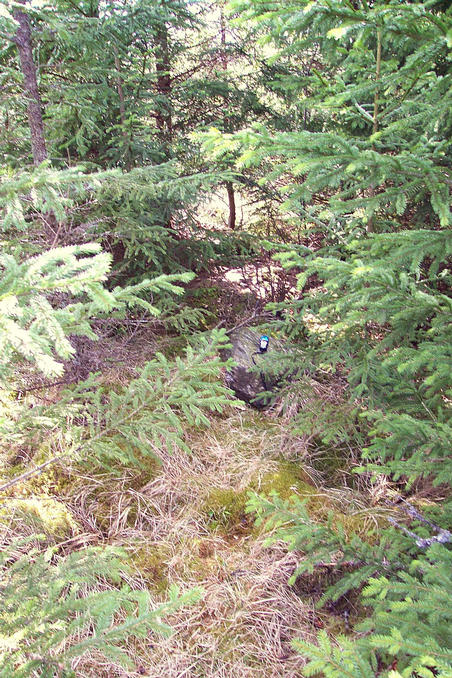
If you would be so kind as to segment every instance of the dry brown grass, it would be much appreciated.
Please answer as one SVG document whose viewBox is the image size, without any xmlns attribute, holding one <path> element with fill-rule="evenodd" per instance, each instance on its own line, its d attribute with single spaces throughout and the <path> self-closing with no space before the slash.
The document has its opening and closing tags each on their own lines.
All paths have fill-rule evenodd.
<svg viewBox="0 0 452 678">
<path fill-rule="evenodd" d="M 305 478 L 315 487 L 321 479 L 308 465 L 308 449 L 303 440 L 287 432 L 285 420 L 250 410 L 231 408 L 229 412 L 211 418 L 209 429 L 187 431 L 187 441 L 193 452 L 160 453 L 161 466 L 150 463 L 140 476 L 135 469 L 122 469 L 120 474 L 66 468 L 64 490 L 53 498 L 62 501 L 78 527 L 61 541 L 61 554 L 95 544 L 120 545 L 128 551 L 132 568 L 126 579 L 132 587 L 150 588 L 157 604 L 166 598 L 168 586 L 176 583 L 183 591 L 200 585 L 205 593 L 199 602 L 176 613 L 168 621 L 175 631 L 167 640 L 150 635 L 145 639 L 131 641 L 128 650 L 134 668 L 127 671 L 94 651 L 74 660 L 73 667 L 77 678 L 120 678 L 142 676 L 155 678 L 303 678 L 303 658 L 291 649 L 291 640 L 300 636 L 313 640 L 317 631 L 325 622 L 325 614 L 320 620 L 310 595 L 302 595 L 287 584 L 302 554 L 289 553 L 283 543 L 264 548 L 265 536 L 254 527 L 252 519 L 222 524 L 213 522 L 207 506 L 213 490 L 226 490 L 242 499 L 248 487 L 257 489 L 288 462 L 302 466 Z M 327 491 L 313 487 L 313 496 L 321 503 L 338 505 L 346 512 L 351 491 Z M 364 505 L 357 506 L 355 497 L 353 511 L 362 510 Z M 40 481 L 45 484 L 50 479 L 42 477 Z M 11 521 L 8 530 L 15 531 Z"/>
<path fill-rule="evenodd" d="M 301 633 L 306 634 L 305 624 L 309 616 L 309 609 L 287 585 L 287 580 L 295 565 L 295 556 L 287 554 L 284 548 L 270 550 L 262 548 L 262 543 L 258 540 L 251 545 L 245 541 L 234 544 L 210 538 L 204 561 L 204 572 L 199 564 L 194 572 L 188 567 L 179 568 L 172 560 L 171 579 L 182 579 L 186 584 L 202 582 L 205 594 L 200 604 L 181 613 L 171 620 L 175 633 L 170 639 L 157 643 L 151 652 L 147 651 L 145 656 L 147 676 L 175 678 L 184 675 L 192 677 L 298 676 L 303 660 L 290 649 L 290 639 Z"/>
<path fill-rule="evenodd" d="M 242 529 L 211 526 L 205 504 L 213 488 L 230 488 L 238 493 L 267 475 L 277 470 L 282 458 L 301 459 L 305 451 L 292 439 L 289 444 L 283 422 L 249 410 L 212 418 L 211 428 L 204 432 L 194 431 L 189 435 L 193 454 L 178 453 L 162 456 L 162 467 L 151 480 L 138 489 L 130 489 L 126 473 L 121 479 L 103 478 L 100 487 L 84 479 L 71 497 L 73 512 L 85 526 L 100 507 L 105 511 L 101 531 L 106 542 L 124 546 L 129 552 L 133 566 L 131 584 L 148 588 L 155 593 L 156 601 L 165 600 L 167 586 L 174 584 L 185 590 L 200 585 L 205 593 L 199 602 L 176 613 L 168 620 L 175 632 L 168 640 L 151 637 L 135 642 L 128 648 L 136 669 L 127 671 L 91 653 L 73 665 L 79 678 L 141 676 L 157 678 L 302 678 L 303 658 L 291 649 L 291 639 L 302 636 L 312 640 L 324 622 L 320 621 L 309 596 L 300 596 L 287 582 L 296 567 L 300 554 L 288 552 L 284 544 L 278 543 L 270 548 L 264 546 L 264 536 L 249 523 Z"/>
</svg>

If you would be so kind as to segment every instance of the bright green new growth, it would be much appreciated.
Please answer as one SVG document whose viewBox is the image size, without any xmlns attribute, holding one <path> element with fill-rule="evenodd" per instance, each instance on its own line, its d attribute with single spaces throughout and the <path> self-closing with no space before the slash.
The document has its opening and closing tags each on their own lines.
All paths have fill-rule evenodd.
<svg viewBox="0 0 452 678">
<path fill-rule="evenodd" d="M 160 312 L 155 306 L 142 298 L 142 294 L 168 292 L 181 295 L 182 289 L 173 283 L 189 281 L 194 275 L 188 273 L 169 276 L 160 276 L 151 281 L 145 280 L 138 284 L 121 288 L 117 287 L 110 291 L 104 286 L 111 264 L 111 256 L 103 252 L 97 243 L 53 249 L 20 264 L 10 255 L 0 256 L 0 349 L 4 358 L 0 374 L 0 378 L 5 379 L 11 372 L 13 362 L 19 357 L 34 365 L 47 377 L 62 375 L 64 367 L 57 359 L 69 359 L 75 350 L 66 335 L 82 335 L 93 339 L 97 338 L 90 325 L 89 319 L 94 315 L 122 312 L 127 308 L 139 306 L 155 316 Z M 64 294 L 68 303 L 60 304 Z M 51 301 L 53 297 L 57 305 L 53 307 Z"/>
<path fill-rule="evenodd" d="M 173 587 L 166 603 L 156 606 L 147 590 L 131 590 L 124 580 L 128 570 L 124 551 L 116 548 L 89 548 L 62 558 L 57 555 L 58 547 L 44 549 L 29 548 L 24 540 L 12 544 L 0 557 L 2 612 L 0 616 L 0 676 L 22 678 L 34 675 L 51 678 L 57 674 L 68 678 L 76 673 L 70 669 L 71 660 L 90 650 L 97 649 L 106 657 L 127 667 L 134 668 L 133 658 L 123 648 L 124 638 L 145 638 L 149 632 L 167 635 L 172 631 L 161 619 L 183 606 L 194 602 L 201 596 L 201 591 L 193 589 L 185 594 Z"/>
</svg>

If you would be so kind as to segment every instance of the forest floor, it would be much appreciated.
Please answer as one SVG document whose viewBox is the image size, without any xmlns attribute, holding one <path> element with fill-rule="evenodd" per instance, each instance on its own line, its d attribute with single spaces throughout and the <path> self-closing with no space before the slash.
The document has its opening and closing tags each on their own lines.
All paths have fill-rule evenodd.
<svg viewBox="0 0 452 678">
<path fill-rule="evenodd" d="M 132 651 L 137 659 L 136 672 L 128 672 L 127 676 L 145 675 L 153 678 L 271 676 L 299 676 L 303 660 L 290 649 L 290 640 L 298 635 L 312 635 L 316 627 L 317 615 L 310 600 L 304 600 L 287 582 L 297 563 L 297 554 L 289 554 L 283 544 L 265 548 L 263 535 L 254 527 L 252 518 L 245 513 L 245 504 L 249 488 L 292 485 L 292 492 L 301 482 L 296 465 L 286 461 L 284 432 L 280 424 L 265 416 L 246 409 L 237 412 L 231 409 L 230 413 L 212 419 L 208 430 L 191 432 L 187 436 L 192 452 L 189 457 L 184 451 L 162 456 L 162 465 L 142 487 L 133 491 L 126 485 L 113 491 L 111 482 L 107 482 L 109 498 L 95 490 L 97 506 L 91 505 L 85 485 L 83 502 L 89 514 L 101 514 L 108 542 L 125 546 L 130 552 L 135 581 L 155 592 L 156 600 L 164 600 L 168 587 L 174 583 L 184 590 L 197 586 L 202 586 L 203 596 L 199 602 L 178 612 L 168 621 L 176 632 L 168 639 L 147 641 Z M 100 676 L 99 666 L 87 656 L 76 672 L 81 676 Z M 105 675 L 113 675 L 110 667 Z"/>
<path fill-rule="evenodd" d="M 370 525 L 378 529 L 374 508 L 376 488 L 365 492 L 346 486 L 349 459 L 334 458 L 334 477 L 329 477 L 324 458 L 315 457 L 312 437 L 295 432 L 290 425 L 290 418 L 275 410 L 259 411 L 234 400 L 221 414 L 211 415 L 209 427 L 187 429 L 185 438 L 192 454 L 182 451 L 162 452 L 160 464 L 150 457 L 142 469 L 128 468 L 106 472 L 93 464 L 66 466 L 55 465 L 9 491 L 10 534 L 44 533 L 65 554 L 89 545 L 116 545 L 128 551 L 131 569 L 127 576 L 132 586 L 151 590 L 157 604 L 165 599 L 172 584 L 184 591 L 198 586 L 204 591 L 199 601 L 166 619 L 175 632 L 167 639 L 152 635 L 127 647 L 135 668 L 127 670 L 91 652 L 73 663 L 77 678 L 229 678 L 302 678 L 304 659 L 292 648 L 291 641 L 298 637 L 313 641 L 321 628 L 333 634 L 348 633 L 363 612 L 354 597 L 345 597 L 325 608 L 317 609 L 316 603 L 335 573 L 331 562 L 291 584 L 287 583 L 303 555 L 289 550 L 284 542 L 265 544 L 268 535 L 245 508 L 250 493 L 257 492 L 269 497 L 274 490 L 285 500 L 294 495 L 306 500 L 309 512 L 315 520 L 326 521 L 330 513 L 339 515 L 352 533 L 367 533 Z M 145 326 L 119 341 L 105 338 L 100 349 L 110 366 L 102 370 L 102 382 L 112 388 L 125 384 L 139 365 L 159 350 L 175 356 L 181 353 L 184 345 L 176 336 L 147 335 Z M 30 405 L 58 399 L 59 385 L 48 389 L 37 387 L 26 395 Z M 99 346 L 90 357 L 89 342 L 84 343 L 72 368 L 95 369 Z M 43 458 L 55 451 L 44 445 L 40 453 Z"/>
<path fill-rule="evenodd" d="M 245 510 L 249 491 L 270 496 L 275 489 L 284 499 L 294 494 L 307 500 L 312 515 L 319 520 L 326 520 L 328 512 L 335 511 L 360 527 L 365 527 L 368 501 L 344 486 L 324 488 L 321 475 L 311 464 L 308 440 L 291 432 L 286 418 L 238 404 L 211 418 L 208 429 L 188 429 L 185 436 L 192 454 L 181 451 L 161 454 L 161 465 L 151 459 L 143 470 L 122 469 L 120 475 L 79 467 L 65 468 L 55 465 L 9 494 L 15 508 L 9 527 L 45 532 L 64 554 L 88 545 L 109 544 L 124 547 L 130 555 L 130 584 L 150 589 L 157 603 L 164 600 L 171 584 L 186 590 L 199 585 L 204 590 L 200 601 L 167 619 L 175 634 L 163 640 L 154 636 L 127 648 L 136 668 L 127 671 L 94 654 L 87 654 L 73 665 L 78 678 L 130 678 L 143 675 L 153 678 L 300 678 L 303 674 L 303 658 L 292 649 L 291 641 L 298 637 L 313 640 L 319 629 L 325 628 L 334 634 L 347 633 L 361 612 L 354 599 L 343 599 L 326 609 L 316 610 L 316 603 L 332 574 L 331 567 L 321 568 L 313 575 L 291 587 L 288 582 L 303 554 L 289 551 L 284 543 L 265 545 L 266 533 Z M 126 378 L 117 366 L 103 377 L 109 382 Z"/>
</svg>

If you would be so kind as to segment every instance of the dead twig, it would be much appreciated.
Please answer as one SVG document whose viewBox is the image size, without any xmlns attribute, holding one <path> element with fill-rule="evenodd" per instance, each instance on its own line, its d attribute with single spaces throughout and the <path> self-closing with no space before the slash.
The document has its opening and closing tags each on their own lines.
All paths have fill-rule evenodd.
<svg viewBox="0 0 452 678">
<path fill-rule="evenodd" d="M 398 504 L 399 509 L 413 520 L 417 520 L 422 523 L 427 525 L 439 534 L 426 538 L 422 538 L 418 535 L 401 524 L 394 518 L 388 518 L 389 522 L 408 536 L 415 540 L 416 545 L 421 549 L 425 549 L 436 543 L 444 544 L 452 541 L 452 533 L 449 531 L 440 527 L 426 518 L 414 507 L 402 497 Z M 396 502 L 386 502 L 393 506 Z"/>
</svg>

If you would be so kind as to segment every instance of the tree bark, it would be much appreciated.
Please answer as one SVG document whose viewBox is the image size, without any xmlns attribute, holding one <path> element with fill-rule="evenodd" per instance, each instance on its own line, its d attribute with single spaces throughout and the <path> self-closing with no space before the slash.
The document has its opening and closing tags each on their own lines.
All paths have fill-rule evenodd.
<svg viewBox="0 0 452 678">
<path fill-rule="evenodd" d="M 172 134 L 172 120 L 170 99 L 172 88 L 170 69 L 170 62 L 168 42 L 168 31 L 167 26 L 163 23 L 157 33 L 156 42 L 157 49 L 156 54 L 157 90 L 159 97 L 158 107 L 156 115 L 157 126 L 161 134 L 162 140 L 165 146 L 171 142 Z"/>
<path fill-rule="evenodd" d="M 42 104 L 38 88 L 36 66 L 33 58 L 31 32 L 29 18 L 27 14 L 19 10 L 14 10 L 14 17 L 19 24 L 14 40 L 17 46 L 19 54 L 21 68 L 24 79 L 24 89 L 27 99 L 27 109 L 31 138 L 31 144 L 34 165 L 38 165 L 48 157 L 45 140 L 42 113 Z M 26 0 L 18 0 L 21 4 L 25 4 Z"/>
<path fill-rule="evenodd" d="M 228 226 L 231 230 L 235 230 L 236 226 L 236 212 L 235 195 L 232 182 L 226 181 L 226 186 L 228 197 L 229 213 L 228 222 Z"/>
<path fill-rule="evenodd" d="M 220 9 L 220 41 L 221 45 L 220 56 L 223 70 L 226 76 L 228 68 L 228 61 L 226 49 L 226 27 L 223 4 Z M 236 212 L 235 195 L 233 185 L 231 181 L 226 181 L 226 187 L 228 198 L 229 211 L 228 222 L 228 228 L 235 231 L 236 225 Z M 230 126 L 230 122 L 228 117 L 225 117 L 225 131 L 227 131 Z"/>
</svg>

